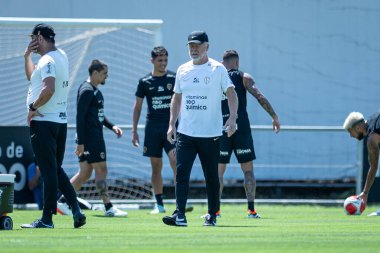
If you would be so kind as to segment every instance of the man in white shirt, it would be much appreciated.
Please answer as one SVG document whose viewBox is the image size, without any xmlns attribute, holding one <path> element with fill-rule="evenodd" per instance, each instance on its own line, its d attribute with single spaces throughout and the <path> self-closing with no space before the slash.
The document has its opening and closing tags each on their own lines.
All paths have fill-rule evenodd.
<svg viewBox="0 0 380 253">
<path fill-rule="evenodd" d="M 224 128 L 230 138 L 236 130 L 237 104 L 237 96 L 226 69 L 222 64 L 208 57 L 207 53 L 209 46 L 207 34 L 203 31 L 194 31 L 188 37 L 188 45 L 189 55 L 192 60 L 180 66 L 177 71 L 173 97 L 171 103 L 170 120 L 167 135 L 168 140 L 172 143 L 176 142 L 176 165 L 177 169 L 176 184 L 176 203 L 177 207 L 172 216 L 167 216 L 162 219 L 165 224 L 175 226 L 187 226 L 187 221 L 185 215 L 185 208 L 188 195 L 190 174 L 196 155 L 199 155 L 206 182 L 209 214 L 206 218 L 204 226 L 216 226 L 216 212 L 218 211 L 219 195 L 218 163 L 219 157 L 219 140 Z M 228 98 L 230 116 L 223 127 L 223 121 L 221 107 L 221 102 L 223 91 Z M 175 125 L 180 115 L 178 130 Z"/>
<path fill-rule="evenodd" d="M 68 60 L 65 52 L 55 47 L 55 33 L 53 28 L 46 24 L 37 24 L 34 28 L 30 36 L 31 40 L 25 52 L 25 71 L 27 79 L 31 82 L 29 88 L 27 99 L 27 105 L 29 110 L 27 118 L 27 122 L 30 127 L 30 137 L 35 157 L 39 166 L 44 185 L 44 201 L 42 217 L 31 223 L 21 225 L 22 228 L 54 228 L 52 217 L 56 213 L 57 205 L 57 192 L 58 188 L 65 196 L 68 202 L 73 208 L 74 227 L 78 228 L 82 226 L 86 223 L 86 219 L 85 215 L 81 213 L 74 188 L 73 188 L 67 175 L 61 167 L 63 162 L 67 131 L 67 120 L 66 116 L 67 98 L 70 87 L 69 80 L 69 71 Z M 31 53 L 36 53 L 42 55 L 37 65 L 34 65 L 31 58 Z"/>
</svg>

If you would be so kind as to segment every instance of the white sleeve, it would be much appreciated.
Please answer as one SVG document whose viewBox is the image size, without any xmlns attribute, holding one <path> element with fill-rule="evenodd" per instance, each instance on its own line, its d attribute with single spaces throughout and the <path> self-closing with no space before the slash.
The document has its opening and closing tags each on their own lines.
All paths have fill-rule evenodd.
<svg viewBox="0 0 380 253">
<path fill-rule="evenodd" d="M 176 75 L 174 89 L 172 90 L 176 93 L 182 93 L 180 82 L 180 78 L 181 74 L 180 68 L 178 68 Z"/>
<path fill-rule="evenodd" d="M 48 77 L 56 77 L 56 69 L 55 62 L 51 59 L 46 59 L 46 61 L 43 61 L 40 66 L 41 72 L 41 79 L 43 80 Z"/>
<path fill-rule="evenodd" d="M 229 87 L 234 87 L 234 86 L 229 76 L 227 71 L 224 67 L 220 67 L 221 75 L 221 83 L 223 92 L 225 93 Z"/>
</svg>

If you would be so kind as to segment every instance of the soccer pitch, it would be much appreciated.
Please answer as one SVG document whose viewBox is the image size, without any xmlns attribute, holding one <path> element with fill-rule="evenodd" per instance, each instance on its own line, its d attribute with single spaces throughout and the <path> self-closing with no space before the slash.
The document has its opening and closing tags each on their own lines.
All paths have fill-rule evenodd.
<svg viewBox="0 0 380 253">
<path fill-rule="evenodd" d="M 112 218 L 104 217 L 102 211 L 86 211 L 87 223 L 82 229 L 73 229 L 72 217 L 58 215 L 54 217 L 55 229 L 19 229 L 20 224 L 29 223 L 40 216 L 41 211 L 24 211 L 16 210 L 10 214 L 14 223 L 14 229 L 10 231 L 0 231 L 0 252 L 108 252 L 147 252 L 151 253 L 168 252 L 184 253 L 189 252 L 279 252 L 283 253 L 290 252 L 345 252 L 378 252 L 380 245 L 378 238 L 380 231 L 380 217 L 367 217 L 366 214 L 377 209 L 376 206 L 368 207 L 362 216 L 348 216 L 344 214 L 343 207 L 334 207 L 298 205 L 258 205 L 257 208 L 262 217 L 261 219 L 247 219 L 245 211 L 247 205 L 223 205 L 222 206 L 222 216 L 218 221 L 216 227 L 202 227 L 203 221 L 200 217 L 207 209 L 207 205 L 196 205 L 194 211 L 187 214 L 188 227 L 172 227 L 164 225 L 161 220 L 164 215 L 148 215 L 149 210 L 130 210 L 128 218 Z M 173 210 L 174 205 L 166 205 L 167 210 Z"/>
</svg>

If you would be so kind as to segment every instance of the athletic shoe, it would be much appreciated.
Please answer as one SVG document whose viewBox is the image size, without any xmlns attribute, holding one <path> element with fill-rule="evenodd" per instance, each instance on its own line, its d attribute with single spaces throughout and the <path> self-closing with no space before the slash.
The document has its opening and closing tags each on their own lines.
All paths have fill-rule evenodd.
<svg viewBox="0 0 380 253">
<path fill-rule="evenodd" d="M 194 209 L 194 207 L 190 204 L 186 204 L 185 211 L 186 212 L 192 212 Z"/>
<path fill-rule="evenodd" d="M 176 209 L 171 216 L 166 216 L 162 219 L 164 223 L 165 224 L 171 226 L 187 226 L 187 222 L 186 217 L 184 214 L 180 214 Z"/>
<path fill-rule="evenodd" d="M 24 228 L 50 228 L 50 229 L 54 228 L 54 224 L 52 223 L 50 224 L 46 224 L 39 219 L 36 220 L 30 224 L 23 224 L 19 227 Z"/>
<path fill-rule="evenodd" d="M 105 216 L 110 217 L 125 217 L 129 214 L 128 213 L 119 209 L 114 206 L 111 207 L 111 208 L 105 211 Z"/>
<path fill-rule="evenodd" d="M 154 208 L 150 213 L 151 214 L 165 213 L 166 211 L 164 207 L 164 206 L 156 204 Z"/>
<path fill-rule="evenodd" d="M 74 228 L 78 228 L 86 224 L 86 216 L 82 213 L 78 212 L 80 213 L 78 213 L 73 216 L 74 222 Z"/>
<path fill-rule="evenodd" d="M 367 215 L 368 216 L 380 216 L 380 209 L 375 212 L 373 212 Z"/>
<path fill-rule="evenodd" d="M 221 218 L 221 216 L 220 209 L 216 214 L 216 218 Z M 207 216 L 208 218 L 209 214 L 207 213 L 203 215 L 202 214 L 201 218 L 206 219 Z"/>
<path fill-rule="evenodd" d="M 62 215 L 72 215 L 72 212 L 68 204 L 67 203 L 57 202 L 57 212 L 61 214 Z"/>
<path fill-rule="evenodd" d="M 260 216 L 256 211 L 256 210 L 251 211 L 253 210 L 251 210 L 246 211 L 248 212 L 247 218 L 257 218 L 255 219 L 261 218 Z"/>
<path fill-rule="evenodd" d="M 212 217 L 211 215 L 207 215 L 205 218 L 205 222 L 204 222 L 203 226 L 216 226 L 216 218 Z"/>
</svg>

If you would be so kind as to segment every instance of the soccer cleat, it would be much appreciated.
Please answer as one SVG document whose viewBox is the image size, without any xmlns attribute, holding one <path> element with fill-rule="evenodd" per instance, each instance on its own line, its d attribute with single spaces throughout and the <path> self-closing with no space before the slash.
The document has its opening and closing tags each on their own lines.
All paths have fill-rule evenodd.
<svg viewBox="0 0 380 253">
<path fill-rule="evenodd" d="M 204 224 L 202 225 L 205 226 L 216 226 L 216 218 L 211 216 L 212 215 L 206 215 Z"/>
<path fill-rule="evenodd" d="M 368 216 L 380 216 L 380 209 L 379 209 L 375 212 L 373 212 L 367 215 Z"/>
<path fill-rule="evenodd" d="M 221 216 L 220 209 L 216 214 L 216 218 L 221 218 Z M 203 215 L 202 214 L 201 218 L 206 219 L 207 216 L 208 218 L 209 214 L 210 213 L 207 213 Z"/>
<path fill-rule="evenodd" d="M 61 214 L 62 215 L 72 215 L 72 212 L 68 204 L 67 203 L 57 202 L 57 212 Z"/>
<path fill-rule="evenodd" d="M 165 224 L 171 226 L 187 226 L 187 222 L 186 217 L 184 214 L 180 214 L 176 209 L 171 216 L 166 216 L 162 219 L 164 223 Z"/>
<path fill-rule="evenodd" d="M 164 206 L 156 204 L 154 208 L 150 213 L 151 214 L 165 213 L 166 211 L 164 207 Z"/>
<path fill-rule="evenodd" d="M 251 211 L 253 210 L 251 210 L 246 211 L 248 212 L 247 218 L 257 218 L 255 219 L 261 218 L 260 216 L 256 211 L 256 210 Z"/>
<path fill-rule="evenodd" d="M 39 219 L 36 220 L 30 224 L 23 224 L 19 227 L 24 228 L 50 228 L 50 229 L 54 228 L 54 224 L 52 223 L 50 224 L 46 224 Z"/>
<path fill-rule="evenodd" d="M 108 217 L 125 217 L 129 214 L 128 213 L 119 209 L 114 206 L 109 209 L 105 211 L 105 216 Z"/>
<path fill-rule="evenodd" d="M 78 212 L 80 213 L 78 213 L 73 216 L 74 222 L 74 228 L 78 228 L 86 224 L 86 216 L 82 213 Z"/>
</svg>

